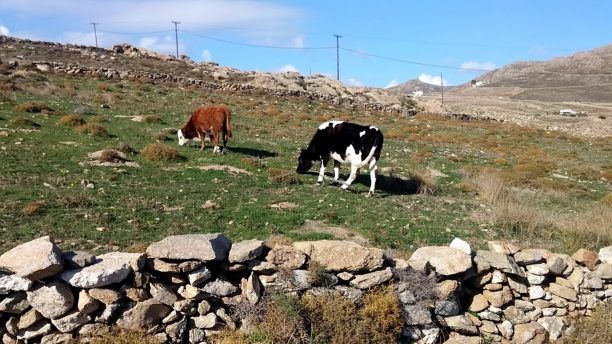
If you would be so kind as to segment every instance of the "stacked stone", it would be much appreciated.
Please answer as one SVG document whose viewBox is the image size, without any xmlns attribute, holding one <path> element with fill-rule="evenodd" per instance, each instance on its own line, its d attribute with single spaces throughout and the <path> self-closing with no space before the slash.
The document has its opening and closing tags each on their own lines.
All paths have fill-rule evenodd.
<svg viewBox="0 0 612 344">
<path fill-rule="evenodd" d="M 0 342 L 61 343 L 74 338 L 103 333 L 113 326 L 130 330 L 145 330 L 163 342 L 205 343 L 207 337 L 225 328 L 234 329 L 241 324 L 230 317 L 230 307 L 243 302 L 257 304 L 264 290 L 288 293 L 303 292 L 322 293 L 337 291 L 352 299 L 360 299 L 363 290 L 392 280 L 392 269 L 383 266 L 383 253 L 380 249 L 364 247 L 351 242 L 335 241 L 297 242 L 290 246 L 265 247 L 263 241 L 251 240 L 233 244 L 222 234 L 193 234 L 169 237 L 150 245 L 144 253 L 110 252 L 95 257 L 85 252 L 70 252 L 62 253 L 50 237 L 43 237 L 21 245 L 0 256 L 0 279 Z M 312 286 L 308 270 L 309 263 L 324 267 L 325 288 Z"/>
<path fill-rule="evenodd" d="M 488 250 L 472 251 L 468 243 L 456 238 L 449 247 L 426 247 L 418 249 L 407 262 L 415 269 L 429 269 L 435 272 L 440 280 L 441 299 L 433 306 L 433 317 L 427 320 L 426 313 L 418 321 L 408 322 L 407 334 L 420 343 L 437 343 L 440 338 L 440 327 L 453 332 L 447 343 L 479 343 L 483 337 L 494 342 L 517 343 L 543 343 L 557 340 L 569 328 L 569 318 L 590 315 L 599 303 L 612 301 L 612 247 L 602 248 L 599 255 L 595 252 L 581 249 L 571 256 L 553 253 L 543 249 L 521 249 L 513 245 L 496 242 L 488 242 Z M 407 308 L 407 314 L 414 310 Z"/>
<path fill-rule="evenodd" d="M 449 246 L 425 247 L 417 249 L 408 261 L 385 259 L 382 250 L 346 241 L 330 241 L 296 242 L 291 245 L 266 247 L 263 241 L 251 240 L 233 244 L 222 234 L 192 234 L 169 237 L 150 245 L 144 253 L 112 252 L 96 256 L 83 252 L 62 252 L 50 237 L 43 237 L 18 246 L 0 256 L 0 294 L 0 337 L 2 343 L 58 343 L 102 333 L 114 326 L 130 330 L 145 330 L 163 342 L 204 343 L 209 336 L 223 329 L 235 329 L 249 324 L 248 319 L 232 319 L 230 308 L 244 304 L 257 304 L 264 293 L 321 294 L 338 293 L 354 301 L 360 300 L 364 291 L 379 285 L 393 284 L 404 312 L 405 322 L 404 336 L 419 343 L 438 343 L 447 333 L 449 343 L 477 343 L 484 337 L 496 342 L 541 343 L 559 338 L 567 328 L 569 317 L 588 316 L 599 303 L 612 300 L 612 247 L 603 248 L 599 253 L 581 249 L 570 257 L 540 249 L 521 250 L 512 245 L 490 241 L 488 250 L 472 251 L 468 243 L 456 238 Z M 401 276 L 413 270 L 425 271 L 437 286 L 435 299 L 421 302 L 417 293 Z"/>
</svg>

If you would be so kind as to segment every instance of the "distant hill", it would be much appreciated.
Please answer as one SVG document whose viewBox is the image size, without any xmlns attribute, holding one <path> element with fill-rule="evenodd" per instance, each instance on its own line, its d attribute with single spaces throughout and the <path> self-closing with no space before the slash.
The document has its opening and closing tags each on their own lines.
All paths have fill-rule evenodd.
<svg viewBox="0 0 612 344">
<path fill-rule="evenodd" d="M 548 61 L 522 61 L 510 64 L 485 74 L 474 80 L 482 82 L 483 86 L 478 88 L 488 89 L 496 87 L 511 88 L 516 88 L 511 98 L 520 99 L 546 101 L 576 101 L 599 102 L 612 102 L 612 44 L 591 50 L 577 53 L 570 56 L 556 58 Z M 471 88 L 470 83 L 463 85 L 461 89 Z M 490 95 L 490 90 L 485 91 Z"/>
<path fill-rule="evenodd" d="M 387 88 L 388 91 L 394 92 L 400 94 L 407 95 L 411 95 L 417 91 L 421 91 L 425 94 L 434 93 L 440 92 L 440 86 L 435 85 L 431 84 L 425 83 L 417 79 L 413 79 L 406 82 L 393 87 Z M 445 86 L 445 91 L 447 88 Z"/>
</svg>

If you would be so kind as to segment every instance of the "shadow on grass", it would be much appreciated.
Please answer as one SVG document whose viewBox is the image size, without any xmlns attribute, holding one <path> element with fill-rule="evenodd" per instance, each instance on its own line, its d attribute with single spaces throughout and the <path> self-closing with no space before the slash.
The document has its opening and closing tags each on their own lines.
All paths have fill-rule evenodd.
<svg viewBox="0 0 612 344">
<path fill-rule="evenodd" d="M 228 146 L 227 149 L 230 152 L 261 158 L 274 157 L 278 156 L 278 153 L 265 150 L 256 149 L 254 148 L 236 147 Z"/>
<path fill-rule="evenodd" d="M 404 178 L 397 176 L 377 175 L 376 184 L 376 188 L 375 190 L 379 197 L 385 197 L 393 195 L 403 195 L 422 194 L 422 191 L 425 186 L 420 178 L 413 176 L 409 178 Z M 352 184 L 358 183 L 370 187 L 370 178 L 369 174 L 360 174 Z M 340 186 L 342 183 L 334 184 L 329 181 L 330 180 L 326 180 L 326 185 L 333 185 Z M 318 177 L 318 173 L 310 171 L 306 174 Z M 326 173 L 326 176 L 333 177 L 330 173 Z M 349 188 L 349 191 L 356 192 Z"/>
</svg>

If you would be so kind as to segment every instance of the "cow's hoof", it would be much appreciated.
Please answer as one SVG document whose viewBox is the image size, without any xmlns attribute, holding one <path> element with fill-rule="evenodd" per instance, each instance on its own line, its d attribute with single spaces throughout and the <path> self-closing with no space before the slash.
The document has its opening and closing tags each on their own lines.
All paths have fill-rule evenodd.
<svg viewBox="0 0 612 344">
<path fill-rule="evenodd" d="M 335 185 L 340 185 L 340 181 L 336 180 L 334 180 L 330 182 L 332 183 L 330 184 Z"/>
<path fill-rule="evenodd" d="M 373 192 L 368 192 L 365 196 L 367 198 L 369 198 L 375 195 L 374 194 Z"/>
<path fill-rule="evenodd" d="M 319 187 L 323 186 L 324 183 L 321 181 L 322 182 L 317 181 L 316 184 L 317 187 Z"/>
</svg>

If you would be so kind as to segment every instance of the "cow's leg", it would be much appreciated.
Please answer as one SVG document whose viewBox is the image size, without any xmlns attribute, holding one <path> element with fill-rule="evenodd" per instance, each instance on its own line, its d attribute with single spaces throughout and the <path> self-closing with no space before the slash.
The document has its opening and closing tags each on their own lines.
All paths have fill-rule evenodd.
<svg viewBox="0 0 612 344">
<path fill-rule="evenodd" d="M 339 183 L 339 172 L 341 163 L 337 161 L 334 160 L 334 176 L 333 183 L 335 184 Z"/>
<path fill-rule="evenodd" d="M 317 181 L 317 185 L 322 185 L 324 181 L 324 178 L 326 166 L 328 162 L 329 161 L 324 159 L 322 160 L 321 161 L 321 165 L 319 175 Z"/>
<path fill-rule="evenodd" d="M 356 165 L 351 165 L 351 170 L 350 174 L 348 178 L 343 184 L 340 188 L 344 190 L 348 189 L 348 188 L 356 178 L 358 170 L 358 166 Z"/>
<path fill-rule="evenodd" d="M 370 189 L 366 197 L 370 197 L 374 194 L 375 190 L 376 179 L 377 163 L 376 158 L 374 158 L 370 161 L 369 165 L 369 169 L 371 181 Z"/>
<path fill-rule="evenodd" d="M 219 142 L 219 132 L 213 131 L 213 142 L 214 146 L 213 153 L 217 153 L 220 151 Z"/>
<path fill-rule="evenodd" d="M 223 147 L 221 153 L 225 153 L 227 145 L 228 137 L 228 136 L 227 132 L 224 132 L 223 135 Z"/>
<path fill-rule="evenodd" d="M 205 146 L 205 134 L 201 132 L 198 132 L 198 135 L 201 142 L 201 149 L 199 150 L 203 151 Z"/>
</svg>

